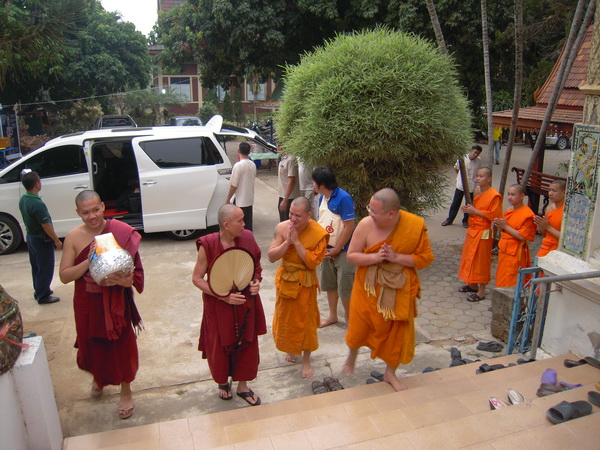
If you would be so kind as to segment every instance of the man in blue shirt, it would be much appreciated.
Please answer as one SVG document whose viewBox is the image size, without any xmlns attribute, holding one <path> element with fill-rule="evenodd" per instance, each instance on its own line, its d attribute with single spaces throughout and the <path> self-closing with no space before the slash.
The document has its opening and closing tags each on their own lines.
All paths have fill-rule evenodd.
<svg viewBox="0 0 600 450">
<path fill-rule="evenodd" d="M 53 292 L 50 287 L 53 278 L 55 261 L 54 256 L 54 247 L 61 250 L 62 244 L 54 230 L 49 212 L 46 206 L 39 195 L 42 185 L 39 175 L 35 172 L 30 172 L 22 175 L 22 183 L 27 191 L 19 201 L 19 207 L 27 232 L 26 238 L 32 272 L 34 291 L 34 297 L 39 304 L 48 304 L 58 302 L 60 299 L 51 295 Z"/>
<path fill-rule="evenodd" d="M 355 267 L 347 262 L 346 255 L 349 243 L 355 227 L 355 214 L 353 198 L 346 192 L 338 187 L 333 171 L 327 167 L 316 167 L 312 173 L 313 184 L 315 192 L 322 194 L 319 200 L 319 217 L 318 222 L 330 235 L 329 244 L 321 266 L 321 289 L 326 291 L 330 311 L 328 317 L 320 323 L 321 328 L 338 322 L 337 305 L 340 298 L 344 308 L 346 324 L 348 323 L 349 313 L 349 302 L 354 279 Z"/>
</svg>

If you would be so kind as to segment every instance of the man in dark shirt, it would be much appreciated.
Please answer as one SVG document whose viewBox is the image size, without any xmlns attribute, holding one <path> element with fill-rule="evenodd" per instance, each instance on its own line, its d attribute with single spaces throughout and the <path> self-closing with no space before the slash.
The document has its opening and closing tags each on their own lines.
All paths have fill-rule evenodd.
<svg viewBox="0 0 600 450">
<path fill-rule="evenodd" d="M 54 230 L 49 212 L 39 195 L 42 186 L 40 176 L 35 172 L 30 172 L 22 175 L 22 183 L 27 191 L 21 198 L 19 202 L 19 207 L 27 232 L 26 238 L 32 272 L 34 291 L 34 298 L 41 304 L 57 303 L 60 299 L 51 295 L 53 292 L 50 287 L 54 272 L 54 247 L 61 250 L 62 244 Z"/>
</svg>

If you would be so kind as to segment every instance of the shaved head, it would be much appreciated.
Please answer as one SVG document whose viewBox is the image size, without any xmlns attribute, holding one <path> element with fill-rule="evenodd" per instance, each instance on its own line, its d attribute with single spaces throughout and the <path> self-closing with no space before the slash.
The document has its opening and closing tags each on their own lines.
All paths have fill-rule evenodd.
<svg viewBox="0 0 600 450">
<path fill-rule="evenodd" d="M 76 207 L 79 208 L 79 204 L 97 198 L 100 203 L 101 201 L 100 197 L 98 193 L 92 190 L 84 190 L 77 195 L 75 199 Z"/>
<path fill-rule="evenodd" d="M 525 195 L 526 193 L 526 187 L 520 184 L 516 183 L 510 186 L 510 188 L 515 188 L 520 194 Z"/>
<path fill-rule="evenodd" d="M 564 180 L 556 180 L 551 183 L 550 184 L 550 185 L 554 185 L 558 187 L 559 190 L 564 192 L 566 189 L 566 181 Z"/>
<path fill-rule="evenodd" d="M 302 196 L 298 197 L 297 197 L 292 201 L 291 206 L 302 207 L 305 213 L 311 212 L 311 206 L 310 201 L 306 198 Z"/>
<path fill-rule="evenodd" d="M 492 172 L 491 168 L 490 168 L 486 166 L 481 166 L 479 170 L 483 170 L 485 171 L 487 176 L 491 177 L 492 176 Z"/>
<path fill-rule="evenodd" d="M 375 201 L 381 202 L 383 210 L 386 211 L 396 211 L 400 209 L 400 202 L 398 194 L 394 190 L 390 188 L 385 188 L 376 192 L 372 197 Z"/>
<path fill-rule="evenodd" d="M 236 211 L 242 211 L 238 206 L 231 204 L 225 204 L 218 210 L 218 222 L 220 227 L 223 227 L 224 223 L 232 220 L 235 216 Z"/>
</svg>

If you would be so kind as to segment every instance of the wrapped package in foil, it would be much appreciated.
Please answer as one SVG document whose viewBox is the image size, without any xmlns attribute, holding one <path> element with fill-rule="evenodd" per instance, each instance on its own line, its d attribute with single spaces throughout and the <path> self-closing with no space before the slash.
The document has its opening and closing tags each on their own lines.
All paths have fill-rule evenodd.
<svg viewBox="0 0 600 450">
<path fill-rule="evenodd" d="M 104 280 L 110 275 L 118 272 L 131 273 L 134 269 L 134 262 L 129 252 L 121 248 L 116 241 L 112 233 L 106 233 L 95 237 L 95 250 L 91 257 L 89 265 L 89 270 L 92 277 L 99 285 Z"/>
</svg>

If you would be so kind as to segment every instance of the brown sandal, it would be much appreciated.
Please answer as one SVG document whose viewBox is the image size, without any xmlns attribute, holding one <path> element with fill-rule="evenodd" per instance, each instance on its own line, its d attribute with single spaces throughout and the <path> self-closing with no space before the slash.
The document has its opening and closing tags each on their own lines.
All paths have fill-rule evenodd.
<svg viewBox="0 0 600 450">
<path fill-rule="evenodd" d="M 485 299 L 485 297 L 481 297 L 476 293 L 472 293 L 467 297 L 467 301 L 473 303 L 478 302 Z"/>
</svg>

